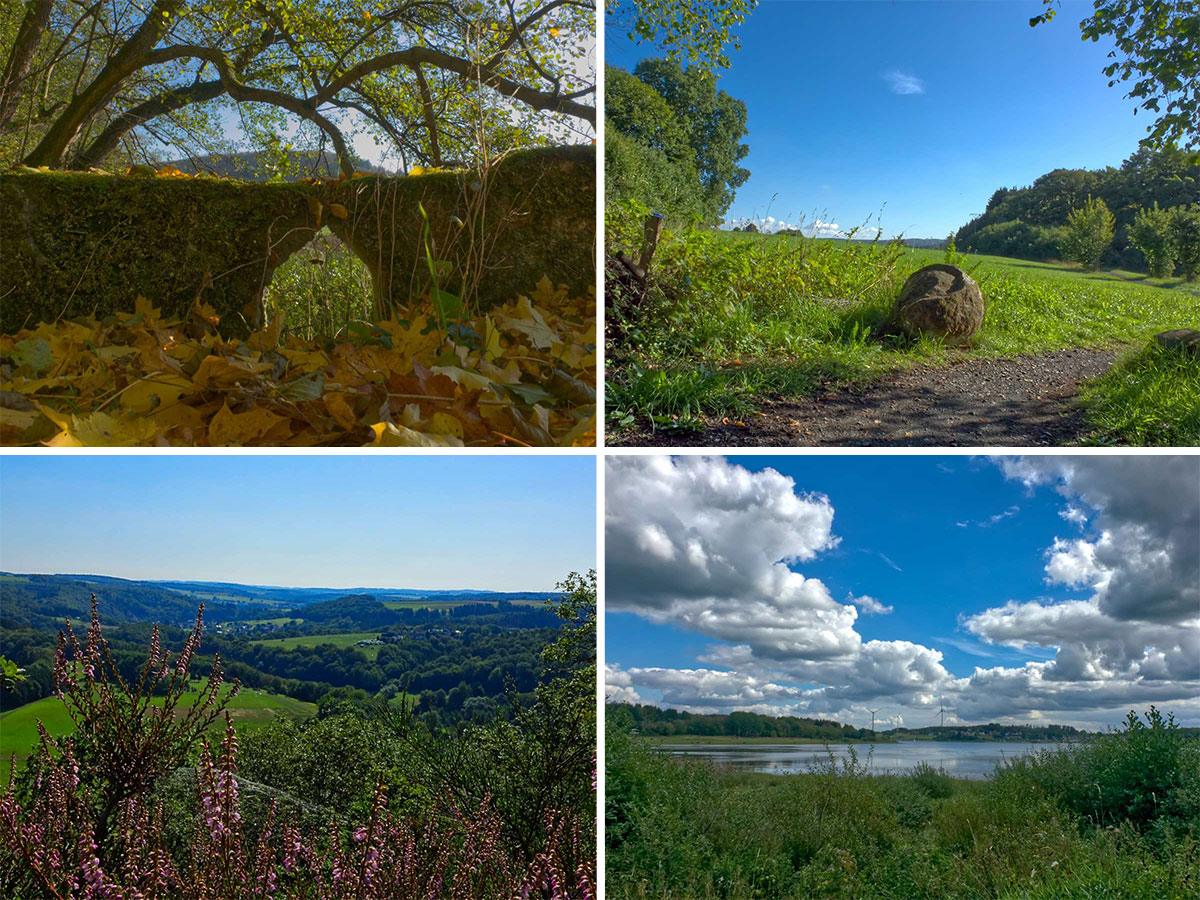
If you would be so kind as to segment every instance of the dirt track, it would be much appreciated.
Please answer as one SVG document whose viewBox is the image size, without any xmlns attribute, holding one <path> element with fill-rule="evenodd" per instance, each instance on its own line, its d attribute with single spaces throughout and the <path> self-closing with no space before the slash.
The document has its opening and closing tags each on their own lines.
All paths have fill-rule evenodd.
<svg viewBox="0 0 1200 900">
<path fill-rule="evenodd" d="M 769 400 L 740 424 L 709 419 L 703 431 L 683 435 L 648 431 L 625 433 L 607 442 L 612 446 L 1060 446 L 1076 443 L 1086 434 L 1082 412 L 1073 402 L 1082 383 L 1105 372 L 1123 351 L 1119 349 L 1094 350 L 1072 349 L 1044 355 L 1002 359 L 970 359 L 939 367 L 916 368 L 866 385 L 847 385 L 810 398 Z"/>
</svg>

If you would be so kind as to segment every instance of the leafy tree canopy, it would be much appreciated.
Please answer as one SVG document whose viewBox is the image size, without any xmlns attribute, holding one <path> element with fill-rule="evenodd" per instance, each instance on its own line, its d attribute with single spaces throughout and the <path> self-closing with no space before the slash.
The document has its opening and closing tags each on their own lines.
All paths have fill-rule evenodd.
<svg viewBox="0 0 1200 900">
<path fill-rule="evenodd" d="M 636 43 L 649 42 L 661 48 L 670 60 L 692 64 L 707 72 L 720 68 L 728 68 L 730 63 L 727 49 L 737 50 L 741 47 L 734 31 L 756 7 L 758 0 L 624 0 L 607 0 L 606 16 L 610 29 L 623 34 Z"/>
<path fill-rule="evenodd" d="M 1102 69 L 1112 87 L 1119 81 L 1132 83 L 1128 96 L 1139 101 L 1139 107 L 1158 115 L 1157 120 L 1147 128 L 1148 135 L 1142 143 L 1149 147 L 1177 146 L 1190 150 L 1200 149 L 1200 6 L 1193 0 L 1095 0 L 1093 13 L 1079 24 L 1083 40 L 1097 41 L 1102 37 L 1110 37 L 1117 46 L 1108 56 L 1114 61 Z M 1054 19 L 1060 0 L 1043 0 L 1045 12 L 1028 20 L 1032 27 Z"/>
<path fill-rule="evenodd" d="M 157 147 L 223 149 L 222 128 L 234 120 L 256 146 L 286 151 L 289 139 L 314 149 L 334 149 L 344 172 L 354 168 L 349 139 L 363 131 L 397 152 L 403 162 L 435 166 L 513 147 L 541 143 L 569 128 L 595 122 L 593 75 L 584 64 L 587 37 L 594 32 L 594 8 L 585 0 L 154 0 L 148 5 L 122 0 L 93 4 L 64 0 L 30 0 L 5 4 L 0 33 L 9 52 L 0 72 L 0 162 L 85 170 L 116 154 L 151 156 Z"/>
<path fill-rule="evenodd" d="M 678 61 L 667 59 L 648 59 L 640 62 L 633 73 L 663 97 L 686 127 L 690 146 L 695 153 L 696 165 L 705 187 L 712 195 L 722 213 L 732 201 L 734 190 L 748 179 L 750 172 L 738 164 L 749 152 L 749 146 L 739 142 L 747 133 L 747 111 L 745 103 L 718 89 L 713 75 L 695 67 L 684 69 Z"/>
</svg>

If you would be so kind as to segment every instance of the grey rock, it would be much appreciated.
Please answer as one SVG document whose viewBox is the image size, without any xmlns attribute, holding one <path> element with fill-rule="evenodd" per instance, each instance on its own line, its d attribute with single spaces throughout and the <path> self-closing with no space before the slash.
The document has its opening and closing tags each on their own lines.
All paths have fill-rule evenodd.
<svg viewBox="0 0 1200 900">
<path fill-rule="evenodd" d="M 962 268 L 947 264 L 933 264 L 918 270 L 907 279 L 895 303 L 894 316 L 902 331 L 907 335 L 914 338 L 926 335 L 940 338 L 948 345 L 965 345 L 982 325 L 985 312 L 985 301 L 978 285 Z"/>
<path fill-rule="evenodd" d="M 1166 349 L 1176 349 L 1195 357 L 1200 358 L 1200 330 L 1182 328 L 1165 331 L 1155 335 L 1153 339 L 1158 345 Z"/>
</svg>

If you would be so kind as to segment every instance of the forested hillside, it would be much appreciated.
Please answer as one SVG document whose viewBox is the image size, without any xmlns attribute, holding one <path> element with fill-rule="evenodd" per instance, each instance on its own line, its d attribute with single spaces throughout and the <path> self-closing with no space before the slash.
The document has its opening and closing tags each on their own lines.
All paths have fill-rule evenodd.
<svg viewBox="0 0 1200 900">
<path fill-rule="evenodd" d="M 369 594 L 351 595 L 281 610 L 278 599 L 265 604 L 225 602 L 218 598 L 258 592 L 241 584 L 210 584 L 211 598 L 193 581 L 185 591 L 103 576 L 0 575 L 0 640 L 6 655 L 26 676 L 0 694 L 0 709 L 10 709 L 53 694 L 53 666 L 58 632 L 67 618 L 78 625 L 88 622 L 93 591 L 112 624 L 107 633 L 124 676 L 135 680 L 153 624 L 161 625 L 165 645 L 179 645 L 203 601 L 206 631 L 193 665 L 198 675 L 207 673 L 218 653 L 228 675 L 248 686 L 310 702 L 362 703 L 415 695 L 421 711 L 436 711 L 451 718 L 496 712 L 510 691 L 527 695 L 543 674 L 542 653 L 561 622 L 540 598 L 546 593 L 497 594 L 494 601 L 482 600 L 488 593 L 447 593 L 451 600 L 422 600 L 416 591 L 405 591 L 405 599 L 385 601 Z M 279 597 L 291 589 L 273 589 Z"/>
<path fill-rule="evenodd" d="M 1130 231 L 1139 210 L 1166 209 L 1200 203 L 1200 165 L 1183 153 L 1166 150 L 1159 152 L 1139 150 L 1117 168 L 1109 167 L 1100 170 L 1056 169 L 1036 179 L 1031 186 L 1016 188 L 1001 187 L 989 198 L 984 212 L 959 229 L 954 238 L 959 250 L 971 250 L 986 254 L 1040 260 L 1065 258 L 1062 246 L 1070 213 L 1084 208 L 1090 197 L 1102 200 L 1114 217 L 1113 241 L 1101 259 L 1103 266 L 1145 270 L 1146 256 L 1130 241 Z"/>
</svg>

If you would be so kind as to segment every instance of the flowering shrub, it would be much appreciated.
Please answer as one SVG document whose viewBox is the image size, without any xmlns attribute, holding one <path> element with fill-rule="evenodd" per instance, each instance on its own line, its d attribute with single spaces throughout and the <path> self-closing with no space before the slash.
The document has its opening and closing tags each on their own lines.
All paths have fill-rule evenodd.
<svg viewBox="0 0 1200 900">
<path fill-rule="evenodd" d="M 547 811 L 537 852 L 529 856 L 510 849 L 502 839 L 502 823 L 489 797 L 467 809 L 448 800 L 435 801 L 421 818 L 400 818 L 387 811 L 387 789 L 378 784 L 368 820 L 362 824 L 331 821 L 326 834 L 302 833 L 295 823 L 281 823 L 273 803 L 255 835 L 249 834 L 241 815 L 237 771 L 237 735 L 227 715 L 224 738 L 215 750 L 204 736 L 238 687 L 223 692 L 219 660 L 197 702 L 188 710 L 179 705 L 201 633 L 201 615 L 172 668 L 155 632 L 147 663 L 137 684 L 121 680 L 102 634 L 94 602 L 86 644 L 80 646 L 69 625 L 61 638 L 55 675 L 57 690 L 76 724 L 76 734 L 60 742 L 39 726 L 40 740 L 22 791 L 13 778 L 0 801 L 0 896 L 18 898 L 48 897 L 60 900 L 285 900 L 368 900 L 522 898 L 589 900 L 595 895 L 595 844 L 591 826 L 566 812 Z M 197 774 L 199 800 L 187 853 L 172 855 L 164 845 L 163 806 L 150 800 L 155 780 L 175 768 L 197 743 L 201 748 Z M 149 700 L 165 682 L 166 694 L 161 705 Z"/>
</svg>

